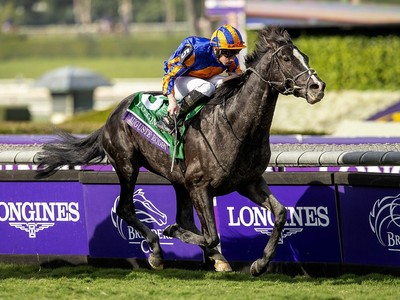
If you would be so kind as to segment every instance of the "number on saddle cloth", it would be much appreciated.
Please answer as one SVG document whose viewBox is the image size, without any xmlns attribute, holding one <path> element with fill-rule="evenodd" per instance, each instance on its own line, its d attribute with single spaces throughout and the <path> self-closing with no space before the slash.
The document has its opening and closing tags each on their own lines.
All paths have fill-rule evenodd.
<svg viewBox="0 0 400 300">
<path fill-rule="evenodd" d="M 155 116 L 157 120 L 166 115 L 167 115 L 168 111 L 167 112 L 168 106 L 168 98 L 162 94 L 158 95 L 143 93 L 142 95 L 141 93 L 140 101 L 143 106 L 147 108 L 147 110 Z"/>
</svg>

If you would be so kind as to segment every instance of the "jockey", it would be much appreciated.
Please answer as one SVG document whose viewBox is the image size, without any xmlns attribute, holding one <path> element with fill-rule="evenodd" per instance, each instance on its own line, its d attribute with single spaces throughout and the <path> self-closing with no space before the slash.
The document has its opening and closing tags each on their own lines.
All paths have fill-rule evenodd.
<svg viewBox="0 0 400 300">
<path fill-rule="evenodd" d="M 174 129 L 174 119 L 170 116 L 177 115 L 179 120 L 185 119 L 183 118 L 195 104 L 209 99 L 226 76 L 221 75 L 225 70 L 228 75 L 238 74 L 242 74 L 237 56 L 241 49 L 246 48 L 240 32 L 235 28 L 230 25 L 223 25 L 216 30 L 212 35 L 211 40 L 207 38 L 191 36 L 183 40 L 177 49 L 164 64 L 163 90 L 163 94 L 167 96 L 169 101 L 168 110 L 168 115 L 162 118 L 157 124 L 158 128 L 172 133 Z M 180 101 L 180 108 L 177 104 L 177 100 Z"/>
</svg>

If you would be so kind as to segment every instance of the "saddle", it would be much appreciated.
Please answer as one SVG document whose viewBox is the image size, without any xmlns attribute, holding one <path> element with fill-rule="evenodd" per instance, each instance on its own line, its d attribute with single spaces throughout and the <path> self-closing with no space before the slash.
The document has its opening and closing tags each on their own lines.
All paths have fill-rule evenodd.
<svg viewBox="0 0 400 300">
<path fill-rule="evenodd" d="M 176 138 L 171 134 L 165 131 L 160 130 L 156 125 L 157 122 L 168 114 L 168 98 L 159 92 L 139 92 L 132 95 L 132 99 L 130 104 L 123 116 L 123 120 L 134 130 L 156 147 L 172 157 L 183 160 L 184 156 L 183 152 L 184 140 L 187 122 L 200 112 L 200 111 L 204 106 L 204 102 L 196 106 L 187 114 Z M 175 153 L 174 155 L 175 139 L 177 143 Z"/>
</svg>

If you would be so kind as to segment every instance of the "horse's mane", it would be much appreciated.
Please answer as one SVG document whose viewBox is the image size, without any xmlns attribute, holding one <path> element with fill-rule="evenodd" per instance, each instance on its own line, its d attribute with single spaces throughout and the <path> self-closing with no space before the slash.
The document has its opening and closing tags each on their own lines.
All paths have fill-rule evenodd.
<svg viewBox="0 0 400 300">
<path fill-rule="evenodd" d="M 258 39 L 253 52 L 245 58 L 245 64 L 247 68 L 256 66 L 260 59 L 274 44 L 280 46 L 286 44 L 292 44 L 291 38 L 288 33 L 283 27 L 277 26 L 271 26 L 267 27 L 259 32 Z"/>
<path fill-rule="evenodd" d="M 271 48 L 273 44 L 283 45 L 284 44 L 292 43 L 290 36 L 284 28 L 279 26 L 269 26 L 260 31 L 258 35 L 258 39 L 256 43 L 254 51 L 250 54 L 245 57 L 245 64 L 246 68 L 255 67 L 258 63 L 262 56 Z M 220 87 L 218 87 L 214 96 L 209 102 L 209 104 L 217 104 L 237 93 L 246 81 L 248 77 L 248 72 L 244 72 L 243 74 L 230 78 L 223 83 Z"/>
</svg>

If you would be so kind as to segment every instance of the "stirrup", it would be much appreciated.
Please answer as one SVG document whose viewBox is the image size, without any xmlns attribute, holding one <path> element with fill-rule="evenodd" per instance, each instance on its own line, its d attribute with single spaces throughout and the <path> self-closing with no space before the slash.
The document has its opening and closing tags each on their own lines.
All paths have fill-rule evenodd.
<svg viewBox="0 0 400 300">
<path fill-rule="evenodd" d="M 167 133 L 171 134 L 174 132 L 175 128 L 174 120 L 170 117 L 169 116 L 165 116 L 160 119 L 160 120 L 156 122 L 156 127 L 161 130 L 164 131 L 169 132 Z"/>
</svg>

